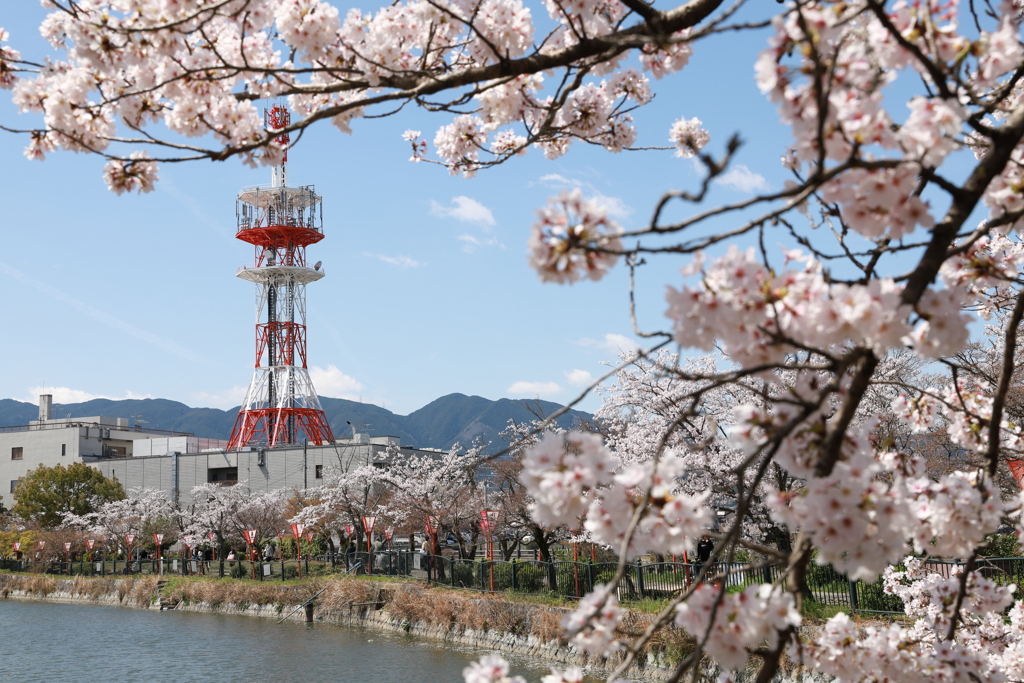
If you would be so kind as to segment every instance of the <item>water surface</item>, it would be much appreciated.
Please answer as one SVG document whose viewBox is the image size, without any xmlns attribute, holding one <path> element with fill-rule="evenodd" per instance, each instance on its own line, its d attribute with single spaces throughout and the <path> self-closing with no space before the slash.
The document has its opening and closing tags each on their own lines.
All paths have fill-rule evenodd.
<svg viewBox="0 0 1024 683">
<path fill-rule="evenodd" d="M 338 681 L 344 683 L 456 683 L 462 681 L 461 669 L 488 652 L 411 636 L 322 623 L 287 622 L 277 625 L 272 619 L 173 611 L 150 611 L 120 607 L 0 600 L 0 626 L 3 634 L 0 649 L 0 682 L 104 683 L 118 681 L 157 683 L 222 683 Z M 535 683 L 549 672 L 550 664 L 507 654 L 513 672 Z"/>
</svg>

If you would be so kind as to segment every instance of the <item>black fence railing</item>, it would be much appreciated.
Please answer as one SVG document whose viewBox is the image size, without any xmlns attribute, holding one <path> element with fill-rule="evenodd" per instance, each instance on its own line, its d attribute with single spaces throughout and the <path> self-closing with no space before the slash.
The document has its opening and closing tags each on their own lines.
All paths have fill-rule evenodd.
<svg viewBox="0 0 1024 683">
<path fill-rule="evenodd" d="M 424 555 L 406 550 L 378 551 L 320 555 L 297 559 L 227 560 L 206 560 L 182 558 L 80 561 L 71 562 L 0 558 L 0 570 L 70 576 L 180 575 L 226 577 L 263 581 L 288 580 L 302 577 L 336 575 L 358 565 L 356 575 L 404 576 L 443 586 L 487 592 L 556 595 L 572 599 L 582 598 L 595 586 L 613 580 L 618 564 L 565 561 L 545 562 L 528 558 L 507 561 Z M 728 592 L 740 591 L 751 585 L 778 582 L 788 588 L 783 566 L 742 563 L 645 563 L 640 560 L 627 565 L 616 591 L 621 602 L 669 599 L 699 582 L 724 584 Z M 851 579 L 831 566 L 810 564 L 801 591 L 807 603 L 853 611 L 901 614 L 904 606 L 898 597 L 884 593 L 882 577 L 872 582 Z M 1000 585 L 1016 584 L 1015 599 L 1024 599 L 1024 557 L 983 559 L 976 564 L 976 570 Z M 951 577 L 960 561 L 927 560 L 927 570 Z"/>
</svg>

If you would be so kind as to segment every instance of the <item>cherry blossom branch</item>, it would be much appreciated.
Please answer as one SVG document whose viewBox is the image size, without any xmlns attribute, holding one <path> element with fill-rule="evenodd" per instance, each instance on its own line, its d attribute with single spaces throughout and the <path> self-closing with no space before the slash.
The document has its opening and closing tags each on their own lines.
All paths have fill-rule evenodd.
<svg viewBox="0 0 1024 683">
<path fill-rule="evenodd" d="M 988 427 L 988 475 L 994 478 L 999 460 L 1000 432 L 1004 407 L 1014 372 L 1016 368 L 1015 359 L 1017 351 L 1017 336 L 1021 321 L 1024 316 L 1024 289 L 1017 295 L 1017 301 L 1006 327 L 1004 340 L 1003 361 L 998 386 L 993 398 L 990 421 Z"/>
</svg>

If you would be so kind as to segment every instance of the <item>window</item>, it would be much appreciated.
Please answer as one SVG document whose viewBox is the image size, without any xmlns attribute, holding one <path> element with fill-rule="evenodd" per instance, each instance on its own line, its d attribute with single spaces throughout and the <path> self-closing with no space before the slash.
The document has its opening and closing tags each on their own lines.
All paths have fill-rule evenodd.
<svg viewBox="0 0 1024 683">
<path fill-rule="evenodd" d="M 322 479 L 323 477 L 323 465 L 316 465 L 315 468 L 315 478 L 318 479 Z"/>
<path fill-rule="evenodd" d="M 11 480 L 10 483 L 10 492 L 13 493 L 17 487 L 20 481 L 21 480 Z"/>
<path fill-rule="evenodd" d="M 208 482 L 215 482 L 224 485 L 233 485 L 237 483 L 238 477 L 238 467 L 227 467 L 225 468 L 214 468 L 208 470 Z"/>
<path fill-rule="evenodd" d="M 66 456 L 66 444 L 62 444 L 61 447 L 61 456 Z"/>
<path fill-rule="evenodd" d="M 11 452 L 11 460 L 23 460 L 23 447 L 12 447 Z"/>
</svg>

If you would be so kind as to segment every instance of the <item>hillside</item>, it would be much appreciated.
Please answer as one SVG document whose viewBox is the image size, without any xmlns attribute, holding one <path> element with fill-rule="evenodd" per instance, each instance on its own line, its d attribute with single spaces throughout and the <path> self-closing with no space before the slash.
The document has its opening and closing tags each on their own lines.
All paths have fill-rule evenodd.
<svg viewBox="0 0 1024 683">
<path fill-rule="evenodd" d="M 403 445 L 448 449 L 455 443 L 468 447 L 476 437 L 490 444 L 489 451 L 500 450 L 504 445 L 499 436 L 509 420 L 528 421 L 535 417 L 530 408 L 544 415 L 551 414 L 560 408 L 559 404 L 543 401 L 492 400 L 455 393 L 438 399 L 406 416 L 398 415 L 378 406 L 341 399 L 321 397 L 320 401 L 336 437 L 349 436 L 351 432 L 350 422 L 361 432 L 399 437 Z M 145 428 L 190 432 L 201 437 L 228 439 L 239 409 L 193 408 L 179 402 L 163 399 L 120 400 L 97 399 L 87 402 L 55 406 L 55 417 L 98 416 L 124 417 L 141 416 Z M 35 404 L 0 398 L 0 426 L 24 425 L 38 417 L 38 408 Z M 578 411 L 570 411 L 557 422 L 567 428 L 580 418 L 588 419 L 591 415 Z"/>
</svg>

